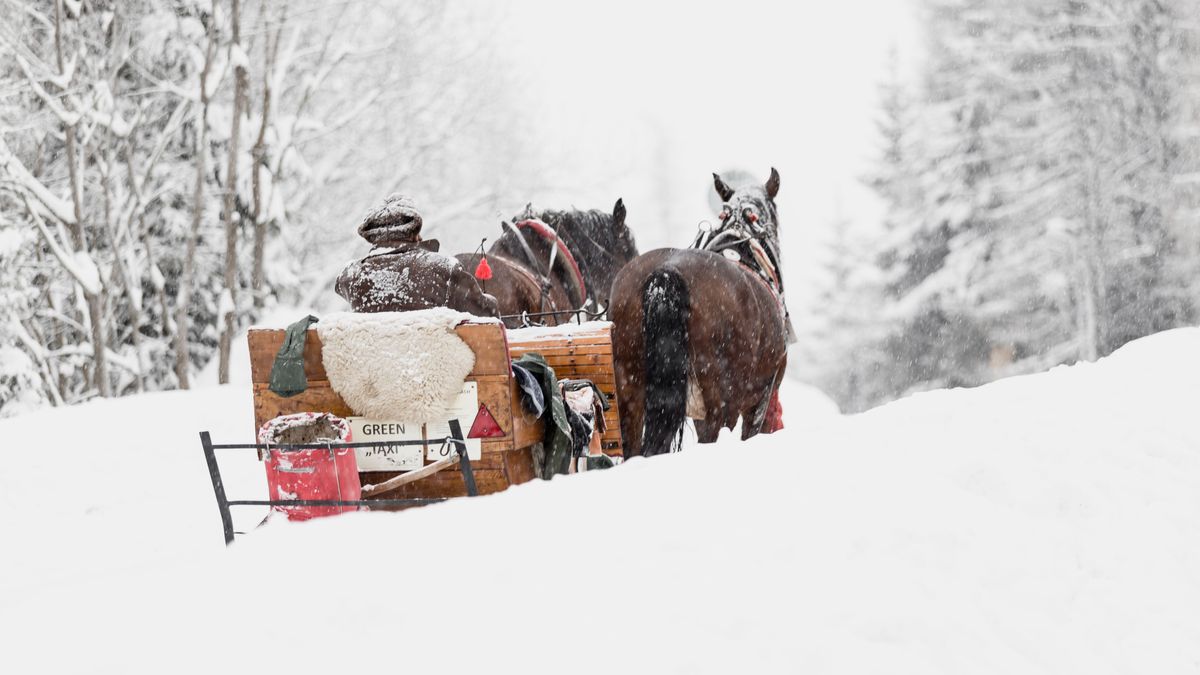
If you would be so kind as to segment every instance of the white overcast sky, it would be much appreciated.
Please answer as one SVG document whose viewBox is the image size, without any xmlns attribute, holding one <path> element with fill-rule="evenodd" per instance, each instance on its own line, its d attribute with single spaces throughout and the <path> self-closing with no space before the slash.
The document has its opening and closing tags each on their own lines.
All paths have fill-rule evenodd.
<svg viewBox="0 0 1200 675">
<path fill-rule="evenodd" d="M 879 221 L 879 206 L 859 181 L 879 143 L 874 128 L 879 83 L 885 78 L 893 46 L 904 63 L 911 63 L 917 34 L 911 0 L 835 0 L 831 2 L 699 2 L 510 0 L 509 24 L 501 28 L 503 45 L 518 67 L 532 97 L 528 102 L 546 140 L 564 156 L 556 185 L 530 198 L 546 206 L 608 207 L 618 195 L 624 197 L 642 249 L 689 243 L 698 221 L 711 217 L 706 200 L 713 170 L 747 169 L 763 180 L 774 165 L 783 176 L 779 203 L 788 277 L 806 279 L 817 248 L 837 210 L 864 229 Z"/>
</svg>

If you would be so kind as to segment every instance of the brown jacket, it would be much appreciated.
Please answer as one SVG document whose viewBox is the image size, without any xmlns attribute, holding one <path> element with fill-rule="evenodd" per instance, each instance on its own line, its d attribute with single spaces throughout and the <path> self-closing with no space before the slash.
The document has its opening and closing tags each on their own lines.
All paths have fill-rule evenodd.
<svg viewBox="0 0 1200 675">
<path fill-rule="evenodd" d="M 456 260 L 438 253 L 439 243 L 435 240 L 415 242 L 403 242 L 369 254 L 361 260 L 349 264 L 336 280 L 335 291 L 350 303 L 355 312 L 404 311 L 444 307 L 481 316 L 499 316 L 497 301 L 493 296 L 483 293 L 474 277 Z"/>
</svg>

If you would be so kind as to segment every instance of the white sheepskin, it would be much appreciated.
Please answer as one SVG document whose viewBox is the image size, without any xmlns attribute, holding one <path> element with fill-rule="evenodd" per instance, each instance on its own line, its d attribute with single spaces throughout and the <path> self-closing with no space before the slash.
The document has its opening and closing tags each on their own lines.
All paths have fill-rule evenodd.
<svg viewBox="0 0 1200 675">
<path fill-rule="evenodd" d="M 323 345 L 322 358 L 331 386 L 355 412 L 368 418 L 420 423 L 444 419 L 447 411 L 474 365 L 475 354 L 455 332 L 453 327 L 466 320 L 479 320 L 472 315 L 442 308 L 417 311 L 373 313 L 337 313 L 322 317 L 316 327 Z"/>
</svg>

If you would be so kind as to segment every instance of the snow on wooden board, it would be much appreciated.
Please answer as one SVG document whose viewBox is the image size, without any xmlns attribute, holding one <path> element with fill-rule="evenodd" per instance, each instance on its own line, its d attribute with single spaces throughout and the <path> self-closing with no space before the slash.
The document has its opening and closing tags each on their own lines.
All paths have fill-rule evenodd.
<svg viewBox="0 0 1200 675">
<path fill-rule="evenodd" d="M 1104 361 L 999 382 L 976 390 L 928 392 L 857 416 L 837 417 L 801 406 L 790 380 L 782 392 L 788 428 L 778 435 L 690 448 L 682 454 L 630 462 L 615 470 L 534 482 L 494 495 L 395 514 L 354 514 L 302 524 L 272 523 L 225 549 L 193 429 L 211 427 L 217 440 L 241 440 L 249 419 L 248 393 L 238 387 L 141 396 L 36 414 L 0 422 L 6 450 L 0 481 L 0 634 L 8 636 L 0 660 L 6 672 L 342 672 L 353 655 L 386 654 L 386 664 L 416 672 L 714 672 L 1065 673 L 1192 672 L 1200 655 L 1200 427 L 1193 423 L 1200 387 L 1200 328 L 1140 339 Z M 261 483 L 262 467 L 253 461 L 227 468 L 232 494 Z M 238 529 L 251 528 L 257 516 L 242 514 Z M 369 569 L 372 593 L 359 591 Z"/>
<path fill-rule="evenodd" d="M 508 330 L 509 340 L 515 342 L 532 342 L 547 339 L 555 339 L 580 335 L 588 335 L 611 330 L 612 323 L 608 321 L 589 321 L 582 323 L 566 323 L 553 326 L 540 326 Z"/>
</svg>

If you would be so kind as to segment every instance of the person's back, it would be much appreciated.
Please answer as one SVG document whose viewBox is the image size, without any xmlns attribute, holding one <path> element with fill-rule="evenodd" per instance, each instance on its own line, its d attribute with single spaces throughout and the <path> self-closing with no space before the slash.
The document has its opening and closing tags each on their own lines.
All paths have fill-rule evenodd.
<svg viewBox="0 0 1200 675">
<path fill-rule="evenodd" d="M 420 234 L 423 221 L 411 200 L 394 194 L 366 216 L 358 229 L 359 234 L 376 247 L 364 259 L 350 263 L 342 272 L 336 282 L 335 291 L 350 303 L 355 312 L 409 311 L 437 307 L 445 307 L 481 316 L 498 316 L 498 308 L 495 298 L 483 292 L 472 275 L 467 272 L 456 259 L 439 254 L 437 240 L 421 241 Z"/>
</svg>

